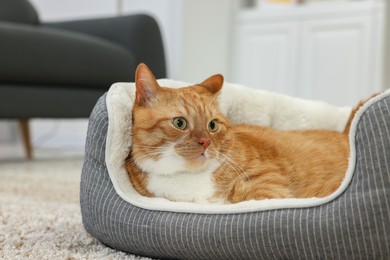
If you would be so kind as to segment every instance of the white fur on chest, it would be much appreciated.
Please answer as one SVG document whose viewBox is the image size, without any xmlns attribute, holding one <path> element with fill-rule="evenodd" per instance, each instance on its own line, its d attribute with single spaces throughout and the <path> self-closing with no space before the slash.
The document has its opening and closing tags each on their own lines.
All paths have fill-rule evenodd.
<svg viewBox="0 0 390 260">
<path fill-rule="evenodd" d="M 208 203 L 215 192 L 215 187 L 213 177 L 213 172 L 219 168 L 221 164 L 214 160 L 207 160 L 204 165 L 196 169 L 188 169 L 184 160 L 174 152 L 173 144 L 162 151 L 161 156 L 158 160 L 148 159 L 143 160 L 138 164 L 141 169 L 148 174 L 147 189 L 157 197 L 162 197 L 171 200 L 185 202 Z"/>
<path fill-rule="evenodd" d="M 212 197 L 215 191 L 215 189 L 211 171 L 207 172 L 197 173 L 179 173 L 168 175 L 149 175 L 148 182 L 148 190 L 154 193 L 158 197 L 163 197 L 175 201 L 182 201 L 200 203 L 209 203 L 208 199 Z"/>
</svg>

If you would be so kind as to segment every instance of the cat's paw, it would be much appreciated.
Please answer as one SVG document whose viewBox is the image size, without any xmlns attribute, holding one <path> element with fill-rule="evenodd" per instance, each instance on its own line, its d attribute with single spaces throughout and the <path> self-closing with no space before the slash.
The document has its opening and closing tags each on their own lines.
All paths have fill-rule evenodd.
<svg viewBox="0 0 390 260">
<path fill-rule="evenodd" d="M 211 204 L 215 204 L 219 205 L 230 204 L 226 199 L 222 198 L 219 198 L 213 197 L 208 199 L 210 205 Z"/>
</svg>

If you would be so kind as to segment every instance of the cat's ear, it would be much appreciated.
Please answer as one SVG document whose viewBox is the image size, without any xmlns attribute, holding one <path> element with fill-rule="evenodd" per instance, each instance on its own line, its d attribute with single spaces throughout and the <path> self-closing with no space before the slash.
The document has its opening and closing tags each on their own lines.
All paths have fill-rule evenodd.
<svg viewBox="0 0 390 260">
<path fill-rule="evenodd" d="M 208 90 L 214 94 L 218 93 L 221 89 L 223 85 L 224 79 L 224 78 L 221 74 L 217 74 L 208 78 L 199 85 L 205 86 Z"/>
<path fill-rule="evenodd" d="M 136 90 L 136 101 L 139 105 L 143 105 L 144 106 L 149 104 L 152 99 L 154 99 L 160 89 L 160 87 L 155 78 L 153 74 L 150 70 L 145 64 L 141 63 L 142 64 L 139 64 L 136 70 L 135 78 Z"/>
</svg>

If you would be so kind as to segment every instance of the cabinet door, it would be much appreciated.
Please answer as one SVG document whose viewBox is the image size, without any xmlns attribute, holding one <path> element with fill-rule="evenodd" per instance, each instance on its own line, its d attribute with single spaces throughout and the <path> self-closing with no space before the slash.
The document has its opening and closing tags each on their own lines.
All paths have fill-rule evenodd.
<svg viewBox="0 0 390 260">
<path fill-rule="evenodd" d="M 272 23 L 274 24 L 254 25 L 240 25 L 236 27 L 235 41 L 233 44 L 233 50 L 232 69 L 231 73 L 233 81 L 239 83 L 256 88 L 278 92 L 291 95 L 295 95 L 296 67 L 297 29 L 297 23 Z"/>
<path fill-rule="evenodd" d="M 321 19 L 323 20 L 308 20 L 303 24 L 302 51 L 302 63 L 299 81 L 299 96 L 312 99 L 318 99 L 338 105 L 351 105 L 357 102 L 360 98 L 365 97 L 371 92 L 369 84 L 370 70 L 370 17 L 364 17 Z"/>
</svg>

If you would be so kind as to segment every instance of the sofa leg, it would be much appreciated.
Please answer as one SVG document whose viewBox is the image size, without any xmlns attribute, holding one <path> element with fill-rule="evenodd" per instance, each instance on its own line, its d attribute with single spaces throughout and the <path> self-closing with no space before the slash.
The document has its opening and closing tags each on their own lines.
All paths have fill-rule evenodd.
<svg viewBox="0 0 390 260">
<path fill-rule="evenodd" d="M 24 148 L 27 159 L 32 159 L 32 147 L 30 138 L 29 121 L 28 119 L 20 119 L 19 122 L 19 124 L 22 134 Z"/>
</svg>

